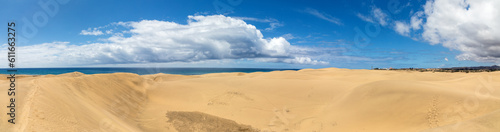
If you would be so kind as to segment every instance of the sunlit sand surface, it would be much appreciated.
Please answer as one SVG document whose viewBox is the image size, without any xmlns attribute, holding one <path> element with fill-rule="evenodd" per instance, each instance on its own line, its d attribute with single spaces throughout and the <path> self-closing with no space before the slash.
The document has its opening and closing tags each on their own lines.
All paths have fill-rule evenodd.
<svg viewBox="0 0 500 132">
<path fill-rule="evenodd" d="M 386 132 L 390 131 L 409 132 L 423 131 L 428 132 L 455 131 L 472 132 L 500 132 L 500 72 L 466 73 L 446 73 L 391 71 L 356 70 L 328 68 L 312 70 L 263 72 L 251 73 L 220 73 L 188 76 L 164 74 L 142 75 L 123 73 L 86 75 L 78 72 L 59 75 L 18 76 L 16 93 L 16 125 L 8 123 L 7 107 L 8 103 L 7 88 L 10 82 L 2 75 L 0 94 L 0 118 L 2 122 L 0 130 L 16 132 L 23 131 L 52 131 L 80 131 L 87 132 L 110 131 L 124 132 L 195 131 L 252 131 L 333 132 Z"/>
</svg>

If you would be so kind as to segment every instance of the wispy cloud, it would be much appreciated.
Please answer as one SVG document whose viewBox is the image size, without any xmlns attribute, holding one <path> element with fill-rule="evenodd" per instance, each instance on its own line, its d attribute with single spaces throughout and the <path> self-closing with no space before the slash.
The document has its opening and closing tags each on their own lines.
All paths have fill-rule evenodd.
<svg viewBox="0 0 500 132">
<path fill-rule="evenodd" d="M 374 23 L 374 21 L 370 16 L 366 16 L 360 13 L 359 14 L 358 12 L 357 17 L 364 21 Z"/>
<path fill-rule="evenodd" d="M 386 26 L 387 24 L 387 17 L 388 15 L 381 10 L 381 9 L 374 6 L 372 9 L 372 14 L 377 21 L 383 26 Z"/>
<path fill-rule="evenodd" d="M 377 23 L 383 26 L 384 26 L 388 25 L 389 21 L 387 17 L 389 16 L 385 13 L 379 8 L 375 6 L 373 6 L 371 11 L 369 15 L 364 15 L 360 13 L 359 12 L 356 16 L 362 20 L 368 22 L 373 23 Z"/>
<path fill-rule="evenodd" d="M 103 32 L 96 28 L 89 28 L 86 30 L 82 30 L 80 33 L 80 35 L 91 35 L 96 36 L 105 34 Z"/>
<path fill-rule="evenodd" d="M 405 36 L 409 36 L 410 31 L 411 27 L 409 24 L 399 21 L 395 21 L 394 30 L 401 35 Z"/>
<path fill-rule="evenodd" d="M 289 33 L 287 34 L 285 34 L 280 37 L 282 37 L 288 40 L 297 39 L 295 38 L 298 38 L 293 35 Z"/>
<path fill-rule="evenodd" d="M 340 20 L 340 19 L 334 17 L 328 14 L 320 12 L 318 10 L 311 8 L 307 8 L 303 11 L 305 12 L 319 18 L 330 22 L 338 25 L 343 25 L 343 24 Z"/>
<path fill-rule="evenodd" d="M 271 18 L 263 19 L 256 18 L 250 17 L 235 17 L 233 18 L 240 19 L 246 21 L 252 21 L 264 23 L 269 23 L 269 27 L 264 30 L 268 31 L 273 30 L 276 28 L 284 26 L 284 24 L 283 24 L 276 19 Z"/>
</svg>

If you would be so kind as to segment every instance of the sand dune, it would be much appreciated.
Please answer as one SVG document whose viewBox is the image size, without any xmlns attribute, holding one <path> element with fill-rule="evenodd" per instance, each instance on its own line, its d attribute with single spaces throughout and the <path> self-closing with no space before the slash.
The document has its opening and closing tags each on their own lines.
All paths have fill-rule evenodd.
<svg viewBox="0 0 500 132">
<path fill-rule="evenodd" d="M 329 68 L 325 69 L 308 69 L 297 71 L 280 71 L 264 73 L 221 73 L 189 76 L 164 74 L 140 75 L 125 73 L 86 75 L 78 72 L 59 75 L 23 76 L 16 81 L 18 87 L 16 92 L 17 108 L 16 124 L 12 125 L 7 122 L 7 88 L 9 82 L 3 74 L 0 84 L 6 88 L 0 89 L 1 120 L 0 130 L 16 132 L 21 131 L 77 131 L 90 132 L 107 131 L 130 132 L 151 131 L 182 131 L 282 131 L 305 132 L 319 131 L 328 132 L 385 132 L 389 131 L 408 132 L 474 131 L 491 132 L 500 132 L 500 72 L 484 73 L 446 73 L 387 71 L 355 70 Z"/>
</svg>

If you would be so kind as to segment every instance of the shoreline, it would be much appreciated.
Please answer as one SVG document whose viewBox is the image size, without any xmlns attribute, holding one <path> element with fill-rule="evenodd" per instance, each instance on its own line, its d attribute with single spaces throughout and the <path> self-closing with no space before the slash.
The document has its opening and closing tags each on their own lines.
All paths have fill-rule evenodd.
<svg viewBox="0 0 500 132">
<path fill-rule="evenodd" d="M 301 70 L 299 69 L 288 69 L 282 68 L 284 69 L 272 68 L 19 68 L 17 73 L 20 75 L 46 75 L 50 74 L 55 75 L 70 73 L 75 72 L 79 72 L 87 74 L 94 74 L 117 73 L 133 73 L 143 75 L 161 73 L 169 74 L 190 75 L 200 75 L 210 73 L 216 73 L 239 72 L 249 73 L 254 72 L 268 72 L 272 71 L 295 70 Z M 7 74 L 6 69 L 2 70 L 4 71 L 0 70 L 0 74 Z"/>
</svg>

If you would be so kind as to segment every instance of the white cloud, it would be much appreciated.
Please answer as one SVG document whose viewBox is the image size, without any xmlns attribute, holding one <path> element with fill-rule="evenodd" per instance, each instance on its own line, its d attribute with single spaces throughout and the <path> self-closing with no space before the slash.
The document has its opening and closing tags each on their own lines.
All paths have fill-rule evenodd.
<svg viewBox="0 0 500 132">
<path fill-rule="evenodd" d="M 423 16 L 423 12 L 421 11 L 419 11 L 415 13 L 411 18 L 411 23 L 412 29 L 417 30 L 421 29 L 421 26 L 423 22 L 423 19 L 421 17 Z"/>
<path fill-rule="evenodd" d="M 312 60 L 311 58 L 307 57 L 296 57 L 292 59 L 285 59 L 282 61 L 286 63 L 299 64 L 303 64 L 318 65 L 318 64 L 325 65 L 330 63 L 323 61 Z"/>
<path fill-rule="evenodd" d="M 388 22 L 387 17 L 388 15 L 384 13 L 381 9 L 374 6 L 372 8 L 372 14 L 373 16 L 379 23 L 380 24 L 383 26 L 386 26 L 387 24 L 387 20 Z"/>
<path fill-rule="evenodd" d="M 288 40 L 295 39 L 296 37 L 289 33 L 287 34 L 285 34 L 280 37 L 282 37 Z"/>
<path fill-rule="evenodd" d="M 422 19 L 419 18 L 422 16 L 423 12 L 419 12 L 414 14 L 419 14 L 412 17 L 411 23 L 409 24 L 405 22 L 401 21 L 396 21 L 389 18 L 389 15 L 379 8 L 373 5 L 371 10 L 370 15 L 364 15 L 360 13 L 357 14 L 357 17 L 364 21 L 372 23 L 380 24 L 382 26 L 389 26 L 399 34 L 405 36 L 410 36 L 411 29 L 419 29 L 422 23 Z M 408 2 L 403 8 L 410 5 Z M 395 10 L 394 12 L 400 12 L 400 8 L 399 10 Z"/>
<path fill-rule="evenodd" d="M 481 62 L 500 62 L 500 12 L 500 1 L 496 0 L 436 0 L 434 1 L 427 1 L 424 7 L 425 19 L 426 20 L 423 24 L 423 31 L 422 35 L 423 39 L 433 44 L 441 44 L 445 47 L 463 52 L 456 58 L 460 60 L 471 60 Z"/>
<path fill-rule="evenodd" d="M 310 8 L 306 8 L 304 11 L 307 13 L 308 13 L 319 18 L 330 22 L 338 25 L 343 25 L 342 22 L 338 19 L 328 14 L 319 12 L 318 10 Z"/>
<path fill-rule="evenodd" d="M 388 15 L 385 13 L 379 8 L 375 6 L 373 6 L 371 12 L 370 10 L 370 15 L 364 15 L 360 13 L 356 14 L 357 17 L 364 21 L 372 23 L 377 23 L 383 26 L 389 25 L 388 24 Z"/>
<path fill-rule="evenodd" d="M 270 23 L 270 27 L 269 27 L 264 30 L 268 31 L 276 29 L 275 28 L 283 26 L 283 24 L 279 23 Z"/>
<path fill-rule="evenodd" d="M 112 34 L 113 32 L 113 30 L 111 28 L 110 30 L 106 30 L 106 34 Z"/>
<path fill-rule="evenodd" d="M 82 30 L 80 33 L 80 35 L 93 35 L 95 36 L 104 34 L 104 33 L 96 28 L 91 29 L 93 28 L 89 28 L 86 30 Z"/>
<path fill-rule="evenodd" d="M 409 36 L 410 28 L 411 28 L 410 25 L 409 25 L 405 23 L 400 21 L 396 21 L 394 27 L 395 31 L 400 34 L 404 36 Z"/>
<path fill-rule="evenodd" d="M 324 61 L 322 61 L 314 60 L 309 57 L 296 57 L 292 58 L 283 59 L 273 58 L 261 58 L 255 59 L 256 61 L 261 62 L 273 62 L 282 63 L 299 64 L 316 65 L 325 65 L 329 64 L 328 62 Z"/>
<path fill-rule="evenodd" d="M 215 15 L 211 16 L 189 16 L 188 23 L 184 25 L 172 22 L 153 20 L 147 20 L 127 22 L 121 22 L 114 24 L 130 28 L 127 32 L 131 35 L 124 35 L 121 33 L 115 33 L 104 42 L 79 45 L 74 45 L 68 42 L 57 42 L 26 46 L 19 46 L 19 52 L 20 64 L 32 67 L 65 66 L 75 66 L 107 64 L 161 63 L 168 62 L 195 62 L 209 60 L 238 59 L 273 59 L 278 62 L 297 64 L 325 64 L 328 62 L 313 60 L 309 54 L 312 51 L 303 51 L 311 49 L 293 46 L 283 37 L 265 39 L 261 32 L 254 26 L 246 23 L 242 20 L 220 15 Z M 6 53 L 6 50 L 1 50 L 1 53 Z"/>
</svg>

